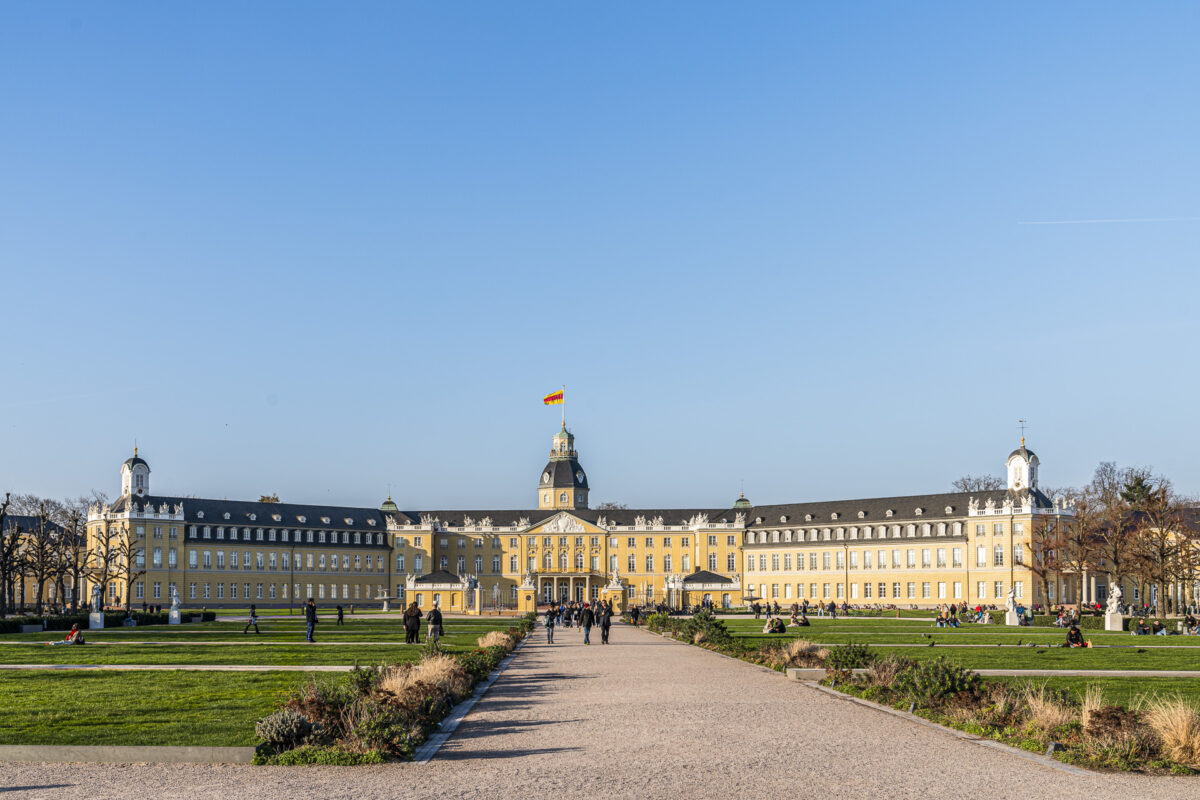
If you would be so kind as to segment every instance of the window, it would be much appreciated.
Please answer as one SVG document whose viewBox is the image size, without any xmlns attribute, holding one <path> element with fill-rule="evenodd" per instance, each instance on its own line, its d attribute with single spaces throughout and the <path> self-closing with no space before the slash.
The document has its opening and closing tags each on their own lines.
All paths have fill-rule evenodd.
<svg viewBox="0 0 1200 800">
<path fill-rule="evenodd" d="M 224 583 L 216 583 L 217 593 L 217 599 L 224 599 Z"/>
<path fill-rule="evenodd" d="M 270 584 L 268 587 L 268 597 L 272 600 L 276 599 L 277 593 L 275 584 Z M 272 534 L 272 540 L 274 537 Z"/>
<path fill-rule="evenodd" d="M 946 582 L 938 582 L 938 599 L 946 599 Z"/>
<path fill-rule="evenodd" d="M 627 562 L 627 571 L 631 573 L 636 572 L 636 556 L 632 553 L 628 555 Z"/>
<path fill-rule="evenodd" d="M 759 571 L 766 571 L 766 554 L 759 554 L 758 559 L 758 565 Z"/>
<path fill-rule="evenodd" d="M 792 567 L 792 556 L 789 552 L 783 555 L 783 569 L 786 571 L 791 571 Z"/>
<path fill-rule="evenodd" d="M 568 568 L 568 556 L 566 552 L 561 552 L 559 556 L 559 567 L 560 571 L 566 571 Z"/>
<path fill-rule="evenodd" d="M 901 596 L 901 584 L 898 582 L 894 582 L 892 585 L 892 595 L 893 599 L 899 599 Z"/>
<path fill-rule="evenodd" d="M 817 569 L 817 553 L 809 553 L 809 569 L 813 570 Z"/>
<path fill-rule="evenodd" d="M 829 552 L 825 552 L 821 554 L 822 556 L 822 569 L 826 570 L 830 569 L 831 565 L 831 556 Z"/>
<path fill-rule="evenodd" d="M 1002 545 L 998 544 L 993 547 L 993 566 L 1003 566 L 1004 562 L 1004 549 Z"/>
<path fill-rule="evenodd" d="M 177 553 L 176 548 L 172 547 L 168 549 L 168 568 L 175 568 L 177 565 Z"/>
<path fill-rule="evenodd" d="M 420 554 L 416 554 L 413 559 L 414 565 L 414 571 L 418 574 L 422 574 L 423 570 L 423 556 Z"/>
<path fill-rule="evenodd" d="M 654 541 L 653 537 L 645 537 L 645 546 L 651 548 L 654 546 Z"/>
<path fill-rule="evenodd" d="M 654 572 L 654 557 L 651 553 L 645 556 L 645 570 L 648 574 Z"/>
<path fill-rule="evenodd" d="M 853 551 L 849 553 L 849 569 L 858 569 L 858 551 Z"/>
<path fill-rule="evenodd" d="M 1023 548 L 1020 543 L 1014 542 L 1013 546 L 1013 563 L 1017 565 L 1023 564 Z"/>
<path fill-rule="evenodd" d="M 483 556 L 475 556 L 474 561 L 475 574 L 478 575 L 483 573 Z M 495 559 L 495 564 L 496 568 L 492 572 L 498 572 L 498 559 Z M 368 556 L 368 569 L 370 569 L 370 564 L 369 559 L 372 557 Z"/>
<path fill-rule="evenodd" d="M 977 545 L 976 563 L 977 567 L 986 567 L 986 547 L 983 545 Z"/>
<path fill-rule="evenodd" d="M 931 596 L 931 582 L 923 582 L 921 592 L 922 592 L 921 597 L 924 599 L 929 599 Z"/>
<path fill-rule="evenodd" d="M 837 590 L 837 596 L 839 599 L 844 597 L 844 584 L 839 582 L 836 586 Z"/>
<path fill-rule="evenodd" d="M 978 581 L 976 587 L 976 596 L 978 600 L 986 599 L 986 582 L 982 581 Z"/>
<path fill-rule="evenodd" d="M 891 550 L 891 562 L 892 568 L 898 569 L 901 568 L 901 550 Z"/>
<path fill-rule="evenodd" d="M 869 583 L 864 583 L 863 588 L 864 595 L 864 599 L 872 599 L 872 585 Z M 852 597 L 856 597 L 855 589 L 855 585 L 852 585 Z"/>
<path fill-rule="evenodd" d="M 576 570 L 581 570 L 584 566 L 584 555 L 582 551 L 576 551 L 574 561 Z"/>
<path fill-rule="evenodd" d="M 936 566 L 943 569 L 946 565 L 946 552 L 945 548 L 937 548 L 936 553 Z"/>
<path fill-rule="evenodd" d="M 225 555 L 224 551 L 216 551 L 216 569 L 224 569 L 225 563 Z"/>
<path fill-rule="evenodd" d="M 709 553 L 707 561 L 708 561 L 708 569 L 711 571 L 715 571 L 717 568 L 717 555 L 714 553 Z"/>
<path fill-rule="evenodd" d="M 921 551 L 921 564 L 922 568 L 927 568 L 931 566 L 931 550 L 927 548 L 923 548 Z"/>
<path fill-rule="evenodd" d="M 211 587 L 209 583 L 205 583 L 203 586 L 203 599 L 210 599 L 211 595 Z"/>
<path fill-rule="evenodd" d="M 492 573 L 497 574 L 501 572 L 501 556 L 493 556 L 492 561 Z M 514 567 L 512 571 L 515 572 L 515 555 L 512 560 L 513 566 Z"/>
<path fill-rule="evenodd" d="M 957 547 L 951 549 L 951 561 L 952 567 L 958 568 L 962 567 L 962 549 Z"/>
<path fill-rule="evenodd" d="M 907 567 L 911 569 L 916 567 L 916 550 L 912 549 L 908 549 L 906 552 L 906 563 Z"/>
<path fill-rule="evenodd" d="M 289 561 L 290 557 L 288 552 L 284 552 L 280 554 L 281 562 L 281 570 L 290 570 L 290 565 Z M 297 563 L 299 560 L 297 558 Z"/>
<path fill-rule="evenodd" d="M 735 554 L 731 552 L 727 554 L 727 571 L 734 571 L 736 568 L 736 558 Z"/>
<path fill-rule="evenodd" d="M 197 583 L 189 583 L 189 599 L 193 599 L 193 600 L 197 598 Z"/>
<path fill-rule="evenodd" d="M 509 568 L 509 572 L 515 574 L 518 570 L 518 560 L 516 555 L 510 556 Z"/>
<path fill-rule="evenodd" d="M 560 504 L 567 504 L 569 500 L 569 496 L 567 492 L 561 492 L 559 496 L 559 500 Z"/>
<path fill-rule="evenodd" d="M 825 600 L 830 598 L 830 583 L 822 583 L 822 596 Z"/>
<path fill-rule="evenodd" d="M 1023 581 L 1014 581 L 1015 594 L 1016 598 L 1023 598 Z"/>
<path fill-rule="evenodd" d="M 666 572 L 672 572 L 672 554 L 668 553 L 664 555 L 663 564 L 663 570 Z"/>
<path fill-rule="evenodd" d="M 780 567 L 780 559 L 779 554 L 776 553 L 771 555 L 771 571 L 778 571 Z"/>
<path fill-rule="evenodd" d="M 318 568 L 323 571 L 326 569 L 326 555 L 322 552 L 318 557 Z M 336 559 L 336 556 L 333 557 Z"/>
<path fill-rule="evenodd" d="M 198 564 L 198 553 L 194 550 L 190 550 L 188 554 L 188 566 L 193 569 L 197 568 Z"/>
<path fill-rule="evenodd" d="M 993 523 L 993 535 L 1003 535 L 1003 523 Z"/>
</svg>

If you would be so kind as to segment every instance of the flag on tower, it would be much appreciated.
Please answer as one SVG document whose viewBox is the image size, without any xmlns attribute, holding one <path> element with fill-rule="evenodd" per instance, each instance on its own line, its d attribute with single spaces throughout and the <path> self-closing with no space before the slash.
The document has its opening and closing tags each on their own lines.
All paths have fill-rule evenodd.
<svg viewBox="0 0 1200 800">
<path fill-rule="evenodd" d="M 546 405 L 563 404 L 564 400 L 565 389 L 564 389 L 545 395 L 542 402 Z"/>
</svg>

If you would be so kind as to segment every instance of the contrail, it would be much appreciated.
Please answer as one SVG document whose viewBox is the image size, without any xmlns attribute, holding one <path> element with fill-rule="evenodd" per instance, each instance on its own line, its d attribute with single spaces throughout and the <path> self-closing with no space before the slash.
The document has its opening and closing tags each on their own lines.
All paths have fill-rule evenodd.
<svg viewBox="0 0 1200 800">
<path fill-rule="evenodd" d="M 1141 223 L 1195 221 L 1200 221 L 1200 217 L 1174 217 L 1170 218 L 1124 218 L 1102 219 L 1065 220 L 1049 221 L 1018 221 L 1017 225 L 1067 225 L 1090 224 L 1119 223 Z"/>
</svg>

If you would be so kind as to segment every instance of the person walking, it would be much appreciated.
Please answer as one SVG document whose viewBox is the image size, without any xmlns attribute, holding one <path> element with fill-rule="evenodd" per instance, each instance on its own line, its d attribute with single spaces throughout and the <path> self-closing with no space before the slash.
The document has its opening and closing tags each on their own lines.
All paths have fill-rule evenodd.
<svg viewBox="0 0 1200 800">
<path fill-rule="evenodd" d="M 415 644 L 419 643 L 419 633 L 422 616 L 421 611 L 414 600 L 405 610 L 403 614 L 403 622 L 405 630 L 405 644 Z"/>
<path fill-rule="evenodd" d="M 344 611 L 342 606 L 338 605 L 336 608 L 337 613 L 336 624 L 339 626 L 344 625 Z"/>
<path fill-rule="evenodd" d="M 432 641 L 437 642 L 443 633 L 442 614 L 436 602 L 426 617 L 428 621 L 427 634 L 427 642 Z"/>
<path fill-rule="evenodd" d="M 545 623 L 547 639 L 547 644 L 552 644 L 555 626 L 556 608 L 552 605 L 545 614 Z"/>
<path fill-rule="evenodd" d="M 306 641 L 311 643 L 315 641 L 314 636 L 314 630 L 318 620 L 317 611 L 314 599 L 310 597 L 305 606 L 306 636 Z"/>
<path fill-rule="evenodd" d="M 630 612 L 631 621 L 634 627 L 638 627 L 640 614 L 640 606 L 634 605 Z"/>
<path fill-rule="evenodd" d="M 250 609 L 250 613 L 248 621 L 243 631 L 244 635 L 248 634 L 248 631 L 251 626 L 255 628 L 256 635 L 261 633 L 260 632 L 257 622 L 256 604 L 251 604 Z"/>
<path fill-rule="evenodd" d="M 584 635 L 584 645 L 590 644 L 590 632 L 595 620 L 593 611 L 586 602 L 584 603 L 580 611 L 579 623 Z"/>
<path fill-rule="evenodd" d="M 602 644 L 608 644 L 612 618 L 611 604 L 605 603 L 602 606 L 600 619 L 601 635 Z"/>
</svg>

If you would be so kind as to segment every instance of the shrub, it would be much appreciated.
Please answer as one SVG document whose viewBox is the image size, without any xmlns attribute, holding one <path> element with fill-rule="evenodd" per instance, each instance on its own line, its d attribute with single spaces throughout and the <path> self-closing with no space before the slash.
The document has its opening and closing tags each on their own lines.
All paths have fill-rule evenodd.
<svg viewBox="0 0 1200 800">
<path fill-rule="evenodd" d="M 868 646 L 864 644 L 849 643 L 830 649 L 825 660 L 825 665 L 827 669 L 835 671 L 842 671 L 867 667 L 874 657 Z"/>
<path fill-rule="evenodd" d="M 492 647 L 502 647 L 506 652 L 510 652 L 516 647 L 516 640 L 511 634 L 498 631 L 491 631 L 477 639 L 477 646 L 481 649 L 486 649 Z"/>
<path fill-rule="evenodd" d="M 1152 755 L 1154 734 L 1146 725 L 1138 710 L 1109 705 L 1100 707 L 1090 712 L 1088 722 L 1084 729 L 1085 738 L 1082 743 L 1082 751 L 1093 762 L 1122 769 L 1132 769 L 1141 767 L 1145 759 Z"/>
<path fill-rule="evenodd" d="M 885 657 L 874 659 L 867 668 L 867 680 L 872 685 L 886 688 L 892 686 L 901 673 L 915 666 L 916 662 L 912 660 L 894 655 L 889 655 Z"/>
<path fill-rule="evenodd" d="M 978 674 L 940 657 L 932 660 L 920 662 L 898 674 L 893 688 L 897 693 L 923 705 L 928 706 L 936 705 L 950 698 L 963 693 L 977 694 L 980 682 Z"/>
<path fill-rule="evenodd" d="M 255 732 L 258 737 L 277 752 L 288 750 L 309 742 L 320 729 L 298 712 L 290 709 L 281 709 L 258 721 L 255 726 Z"/>
<path fill-rule="evenodd" d="M 486 678 L 489 673 L 496 668 L 507 652 L 501 647 L 495 646 L 485 649 L 480 649 L 463 653 L 457 654 L 456 659 L 475 682 Z"/>
<path fill-rule="evenodd" d="M 335 747 L 322 747 L 307 745 L 274 755 L 256 755 L 253 763 L 285 766 L 314 765 L 351 766 L 365 764 L 377 764 L 385 762 L 383 755 L 377 751 L 355 752 Z"/>
<path fill-rule="evenodd" d="M 1155 698 L 1148 701 L 1143 715 L 1146 725 L 1152 730 L 1159 740 L 1163 754 L 1180 764 L 1193 768 L 1200 769 L 1200 714 L 1194 706 L 1188 703 L 1179 696 L 1168 698 Z"/>
</svg>

